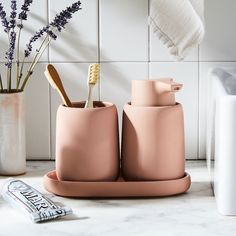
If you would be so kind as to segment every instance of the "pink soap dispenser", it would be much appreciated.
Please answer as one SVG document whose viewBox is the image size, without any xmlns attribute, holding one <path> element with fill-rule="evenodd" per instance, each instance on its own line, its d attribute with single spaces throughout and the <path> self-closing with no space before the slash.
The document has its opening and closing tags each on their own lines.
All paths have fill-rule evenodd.
<svg viewBox="0 0 236 236">
<path fill-rule="evenodd" d="M 175 93 L 181 89 L 182 85 L 167 78 L 168 79 L 148 80 L 136 80 L 132 81 L 132 101 L 124 106 L 123 117 L 122 150 L 122 173 L 125 180 L 134 181 L 149 181 L 168 180 L 182 178 L 185 174 L 185 157 L 184 134 L 184 118 L 182 105 L 175 102 Z"/>
<path fill-rule="evenodd" d="M 172 106 L 176 104 L 175 96 L 175 92 L 177 92 L 182 89 L 182 84 L 174 82 L 172 78 L 162 78 L 164 79 L 152 80 L 134 80 L 132 81 L 131 104 L 134 106 Z"/>
</svg>

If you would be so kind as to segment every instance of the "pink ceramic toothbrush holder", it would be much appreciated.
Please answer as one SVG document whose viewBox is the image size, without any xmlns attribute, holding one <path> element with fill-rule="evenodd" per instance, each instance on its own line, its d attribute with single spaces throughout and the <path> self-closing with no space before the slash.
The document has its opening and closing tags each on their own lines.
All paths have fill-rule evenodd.
<svg viewBox="0 0 236 236">
<path fill-rule="evenodd" d="M 122 173 L 125 180 L 155 181 L 160 180 L 166 180 L 182 178 L 185 172 L 184 129 L 184 121 L 183 112 L 181 104 L 177 104 L 173 106 L 133 106 L 129 103 L 124 106 L 123 117 L 122 151 Z"/>
<path fill-rule="evenodd" d="M 80 102 L 78 103 L 74 103 L 75 107 L 70 108 L 63 105 L 59 106 L 57 113 L 56 136 L 56 172 L 59 180 L 68 181 L 113 181 L 117 179 L 119 172 L 119 148 L 118 121 L 117 110 L 114 104 L 106 102 L 94 102 L 95 108 L 84 108 L 85 102 Z"/>
</svg>

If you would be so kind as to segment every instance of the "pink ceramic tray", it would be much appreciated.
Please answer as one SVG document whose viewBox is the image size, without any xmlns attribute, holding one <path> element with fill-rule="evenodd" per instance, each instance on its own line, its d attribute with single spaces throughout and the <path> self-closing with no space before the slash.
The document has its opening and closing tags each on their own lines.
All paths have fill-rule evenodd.
<svg viewBox="0 0 236 236">
<path fill-rule="evenodd" d="M 82 197 L 86 198 L 109 197 L 158 197 L 175 195 L 186 192 L 190 188 L 191 182 L 190 174 L 186 173 L 184 177 L 180 179 L 160 181 L 124 181 L 121 176 L 117 181 L 113 182 L 86 182 L 64 181 L 58 181 L 55 171 L 51 171 L 44 176 L 44 186 L 48 191 L 60 196 L 69 197 Z"/>
</svg>

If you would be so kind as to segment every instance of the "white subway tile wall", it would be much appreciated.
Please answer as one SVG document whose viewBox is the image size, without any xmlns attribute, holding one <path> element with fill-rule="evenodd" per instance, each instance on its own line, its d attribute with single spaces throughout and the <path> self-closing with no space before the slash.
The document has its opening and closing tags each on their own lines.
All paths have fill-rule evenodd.
<svg viewBox="0 0 236 236">
<path fill-rule="evenodd" d="M 100 14 L 99 12 L 100 20 L 100 29 L 99 33 L 100 37 L 100 60 L 105 62 L 116 61 L 139 61 L 148 62 L 148 1 L 146 0 L 100 0 Z"/>
<path fill-rule="evenodd" d="M 236 39 L 236 33 L 235 26 L 236 16 L 235 12 L 236 6 L 236 0 L 205 0 L 205 6 L 206 12 L 205 10 L 206 30 L 206 35 L 205 39 L 200 48 L 200 61 L 236 61 L 236 49 L 235 45 Z"/>
<path fill-rule="evenodd" d="M 57 93 L 50 88 L 43 74 L 46 63 L 50 62 L 54 63 L 62 78 L 66 89 L 72 101 L 85 100 L 87 92 L 87 71 L 89 63 L 101 62 L 101 82 L 96 88 L 95 95 L 96 99 L 108 100 L 117 104 L 121 123 L 122 108 L 125 102 L 130 101 L 131 79 L 143 79 L 163 77 L 172 77 L 177 81 L 184 83 L 183 89 L 177 96 L 178 101 L 182 103 L 185 111 L 186 155 L 187 159 L 205 158 L 205 99 L 206 95 L 205 84 L 208 69 L 214 66 L 235 65 L 236 59 L 236 30 L 234 26 L 235 18 L 236 0 L 205 0 L 205 12 L 206 36 L 201 46 L 194 49 L 183 62 L 175 62 L 169 55 L 167 50 L 152 32 L 148 25 L 149 0 L 81 0 L 83 10 L 77 13 L 66 27 L 65 31 L 61 33 L 56 42 L 53 42 L 42 58 L 36 69 L 26 90 L 27 122 L 27 153 L 28 159 L 55 159 L 55 133 L 56 111 L 61 101 Z M 26 34 L 23 38 L 22 46 L 27 43 L 27 38 L 44 25 L 52 20 L 56 13 L 74 1 L 43 0 L 39 1 L 35 0 L 32 5 L 28 21 L 25 28 Z M 0 68 L 3 68 L 4 54 L 7 44 L 2 33 L 2 27 L 0 27 L 0 63 Z M 3 5 L 9 5 L 9 1 L 3 0 Z M 22 0 L 16 2 L 22 3 Z"/>
<path fill-rule="evenodd" d="M 50 61 L 55 62 L 83 62 L 87 61 L 92 62 L 96 62 L 98 59 L 98 54 L 99 50 L 98 43 L 98 0 L 86 0 L 81 2 L 83 3 L 82 7 L 84 9 L 80 11 L 74 15 L 69 24 L 66 25 L 66 30 L 63 30 L 61 34 L 55 42 L 52 42 L 49 52 L 50 54 Z M 50 22 L 59 11 L 67 6 L 71 5 L 76 0 L 57 1 L 59 0 L 48 0 L 49 4 L 49 16 Z"/>
<path fill-rule="evenodd" d="M 29 83 L 25 93 L 26 109 L 26 146 L 27 156 L 31 158 L 40 159 L 47 159 L 51 156 L 50 151 L 50 105 L 49 101 L 50 97 L 49 90 L 49 84 L 43 73 L 45 69 L 46 63 L 41 63 L 35 68 L 34 75 L 30 78 L 32 79 Z"/>
</svg>

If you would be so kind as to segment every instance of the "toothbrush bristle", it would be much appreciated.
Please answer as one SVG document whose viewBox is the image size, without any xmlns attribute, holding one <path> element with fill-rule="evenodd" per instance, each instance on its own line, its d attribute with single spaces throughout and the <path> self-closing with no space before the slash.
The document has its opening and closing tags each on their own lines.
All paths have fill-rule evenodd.
<svg viewBox="0 0 236 236">
<path fill-rule="evenodd" d="M 99 78 L 100 68 L 99 64 L 91 64 L 89 67 L 89 81 L 88 79 L 89 84 L 91 84 L 95 85 L 97 82 Z"/>
</svg>

